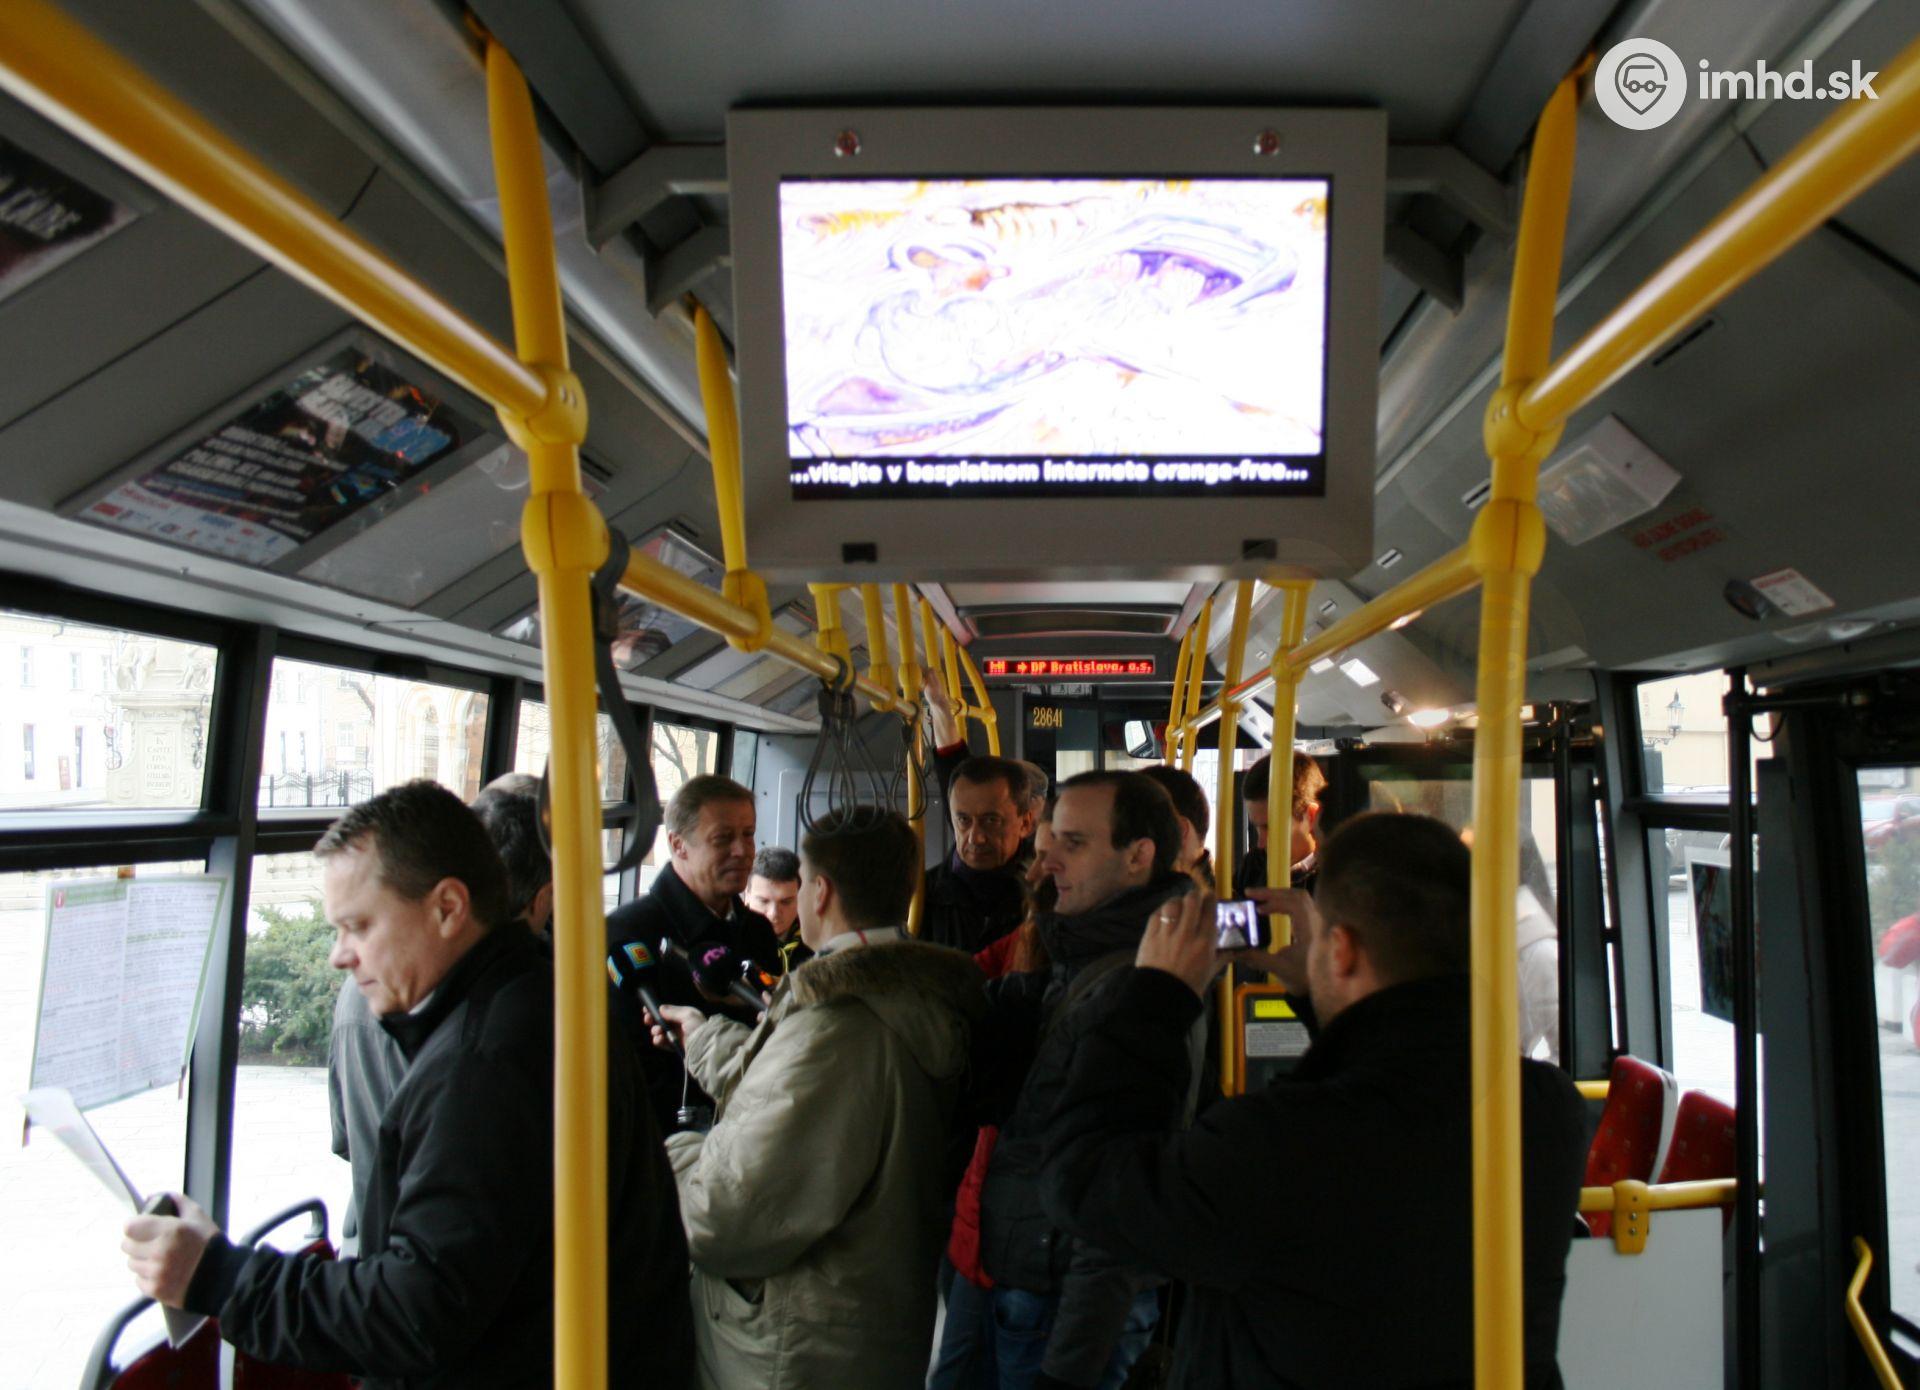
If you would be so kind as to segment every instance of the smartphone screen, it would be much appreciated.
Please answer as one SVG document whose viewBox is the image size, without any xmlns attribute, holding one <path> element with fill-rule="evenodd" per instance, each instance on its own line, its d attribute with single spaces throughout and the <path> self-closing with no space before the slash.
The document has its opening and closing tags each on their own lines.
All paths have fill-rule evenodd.
<svg viewBox="0 0 1920 1390">
<path fill-rule="evenodd" d="M 1267 922 L 1258 912 L 1256 904 L 1248 900 L 1218 901 L 1216 908 L 1217 949 L 1224 951 L 1254 948 L 1263 949 L 1268 945 Z"/>
</svg>

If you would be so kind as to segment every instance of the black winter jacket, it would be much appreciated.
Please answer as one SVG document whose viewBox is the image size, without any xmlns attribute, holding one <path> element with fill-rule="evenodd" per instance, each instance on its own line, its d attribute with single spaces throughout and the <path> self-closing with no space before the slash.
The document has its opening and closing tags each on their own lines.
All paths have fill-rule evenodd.
<svg viewBox="0 0 1920 1390">
<path fill-rule="evenodd" d="M 979 888 L 955 867 L 953 857 L 927 871 L 920 940 L 974 954 L 1018 928 L 1026 913 L 1026 902 L 1022 884 L 1028 861 L 1019 857 L 994 873 L 973 875 Z"/>
<path fill-rule="evenodd" d="M 189 1309 L 219 1316 L 224 1337 L 250 1354 L 277 1365 L 363 1377 L 368 1387 L 510 1387 L 520 1390 L 553 1384 L 553 983 L 551 966 L 525 931 L 506 926 L 488 934 L 452 967 L 420 1012 L 383 1019 L 408 1056 L 408 1069 L 382 1118 L 374 1173 L 361 1219 L 361 1258 L 331 1261 L 215 1242 L 205 1253 L 186 1297 Z M 639 1390 L 682 1390 L 690 1380 L 692 1357 L 687 1251 L 672 1174 L 645 1105 L 630 1049 L 616 1037 L 609 1058 L 609 1226 L 611 1383 Z"/>
<path fill-rule="evenodd" d="M 1042 1206 L 1043 1141 L 1066 1080 L 1078 1034 L 1100 1013 L 1100 1003 L 1127 971 L 1151 913 L 1167 898 L 1192 886 L 1184 875 L 1167 875 L 1083 915 L 1042 917 L 1039 926 L 1053 966 L 1048 972 L 1013 975 L 989 983 L 991 1042 L 999 1054 L 986 1064 L 1020 1083 L 1005 1117 L 981 1191 L 981 1252 L 983 1266 L 996 1284 L 1061 1297 L 1045 1361 L 1046 1371 L 1071 1385 L 1095 1385 L 1109 1360 L 1135 1295 L 1154 1281 L 1149 1272 L 1111 1257 L 1100 1242 L 1073 1239 Z M 1032 1061 L 1021 1076 L 1017 1062 L 1024 1052 Z M 1199 1030 L 1191 1030 L 1190 1045 L 1198 1048 Z"/>
<path fill-rule="evenodd" d="M 770 922 L 736 897 L 728 918 L 716 917 L 669 865 L 663 866 L 644 896 L 615 910 L 605 920 L 610 955 L 630 941 L 645 944 L 655 961 L 651 984 L 660 1004 L 689 1006 L 751 1026 L 759 1016 L 736 1001 L 717 1002 L 699 993 L 686 960 L 659 949 L 663 937 L 686 949 L 699 942 L 724 944 L 777 977 L 785 969 L 776 935 Z M 678 1056 L 651 1046 L 649 1027 L 636 994 L 616 991 L 612 1011 L 638 1050 L 655 1122 L 662 1134 L 675 1131 L 685 1082 L 686 1104 L 712 1106 L 712 1099 L 688 1078 Z"/>
<path fill-rule="evenodd" d="M 1180 1040 L 1203 1006 L 1186 985 L 1163 971 L 1131 970 L 1115 991 L 1111 1009 L 1082 1034 L 1046 1139 L 1045 1194 L 1048 1209 L 1064 1225 L 1123 1257 L 1186 1282 L 1191 1289 L 1178 1340 L 1178 1386 L 1316 1390 L 1320 1387 L 1470 1386 L 1472 1379 L 1471 1160 L 1467 978 L 1447 977 L 1392 987 L 1355 1003 L 1328 1023 L 1297 1070 L 1257 1093 L 1217 1103 L 1185 1133 L 1174 1132 L 1188 1065 Z M 1561 1385 L 1555 1357 L 1561 1300 L 1587 1144 L 1584 1108 L 1569 1078 L 1544 1063 L 1515 1060 L 1522 1069 L 1525 1341 L 1530 1390 Z"/>
</svg>

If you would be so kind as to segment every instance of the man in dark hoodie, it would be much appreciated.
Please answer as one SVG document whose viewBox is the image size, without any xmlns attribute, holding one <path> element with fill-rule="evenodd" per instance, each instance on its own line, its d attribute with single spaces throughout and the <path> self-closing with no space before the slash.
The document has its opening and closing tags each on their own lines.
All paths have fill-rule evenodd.
<svg viewBox="0 0 1920 1390">
<path fill-rule="evenodd" d="M 519 1390 L 551 1384 L 553 1373 L 553 975 L 532 934 L 510 916 L 506 872 L 479 819 L 447 789 L 422 779 L 388 790 L 342 815 L 316 845 L 326 916 L 337 932 L 330 962 L 346 973 L 405 1055 L 406 1071 L 380 1118 L 357 1258 L 337 1260 L 232 1245 L 198 1204 L 176 1195 L 179 1218 L 141 1215 L 127 1222 L 124 1246 L 141 1292 L 167 1306 L 219 1317 L 224 1339 L 276 1366 L 356 1376 L 371 1390 L 392 1386 Z M 687 1253 L 672 1176 L 647 1110 L 635 1060 L 623 1039 L 609 1042 L 607 1098 L 609 1359 L 614 1385 L 670 1390 L 688 1384 L 692 1360 Z"/>
<path fill-rule="evenodd" d="M 991 1034 L 978 1063 L 1014 1096 L 1010 1106 L 988 1106 L 1005 1119 L 981 1192 L 982 1264 L 994 1283 L 993 1353 L 1002 1390 L 1063 1386 L 1116 1390 L 1149 1339 L 1159 1310 L 1151 1276 L 1062 1231 L 1041 1207 L 1042 1139 L 1064 1084 L 1074 1043 L 1116 981 L 1124 977 L 1152 913 L 1172 895 L 1192 888 L 1192 879 L 1176 871 L 1182 836 L 1174 806 L 1160 786 L 1136 772 L 1094 772 L 1063 782 L 1050 823 L 1051 840 L 1044 864 L 1058 891 L 1057 907 L 1037 924 L 1052 968 L 1044 973 L 1011 975 L 991 984 Z M 1193 1029 L 1187 1041 L 1197 1063 L 1201 1031 Z"/>
<path fill-rule="evenodd" d="M 1280 1390 L 1471 1385 L 1474 1371 L 1471 1164 L 1469 853 L 1449 827 L 1427 817 L 1374 813 L 1349 820 L 1326 844 L 1313 905 L 1294 899 L 1295 925 L 1307 940 L 1307 978 L 1322 1030 L 1297 1070 L 1253 1094 L 1221 1100 L 1187 1130 L 1179 1117 L 1191 1070 L 1182 1045 L 1219 963 L 1206 899 L 1161 907 L 1104 1015 L 1081 1033 L 1045 1142 L 1046 1209 L 1077 1234 L 1187 1284 L 1176 1384 Z M 1521 1070 L 1524 1333 L 1527 1390 L 1561 1386 L 1555 1355 L 1567 1260 L 1587 1146 L 1583 1105 L 1570 1079 L 1554 1067 L 1514 1058 Z M 1276 1173 L 1299 1195 L 1275 1230 L 1250 1229 L 1246 1215 L 1269 1204 Z"/>
</svg>

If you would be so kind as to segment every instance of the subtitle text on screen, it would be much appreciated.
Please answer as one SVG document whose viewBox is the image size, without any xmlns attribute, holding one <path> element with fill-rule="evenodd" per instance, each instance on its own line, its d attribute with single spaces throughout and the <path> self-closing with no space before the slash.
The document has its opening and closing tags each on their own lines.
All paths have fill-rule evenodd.
<svg viewBox="0 0 1920 1390">
<path fill-rule="evenodd" d="M 1322 459 L 1288 459 L 1245 456 L 1192 458 L 1010 459 L 795 459 L 791 466 L 791 485 L 795 498 L 839 497 L 900 498 L 942 496 L 997 497 L 1249 495 L 1320 496 L 1325 492 Z"/>
</svg>

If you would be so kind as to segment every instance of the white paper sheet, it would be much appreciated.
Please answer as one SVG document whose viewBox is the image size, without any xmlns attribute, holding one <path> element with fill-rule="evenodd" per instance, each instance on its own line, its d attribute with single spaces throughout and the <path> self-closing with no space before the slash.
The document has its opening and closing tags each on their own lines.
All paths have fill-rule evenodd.
<svg viewBox="0 0 1920 1390">
<path fill-rule="evenodd" d="M 19 1096 L 32 1126 L 50 1131 L 103 1186 L 135 1215 L 145 1203 L 140 1193 L 99 1138 L 68 1091 L 58 1086 L 33 1089 Z M 203 1316 L 172 1308 L 162 1307 L 170 1345 L 180 1347 L 208 1320 Z"/>
</svg>

